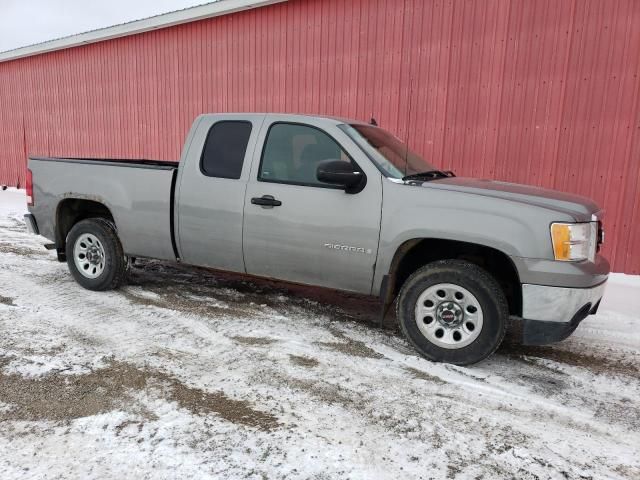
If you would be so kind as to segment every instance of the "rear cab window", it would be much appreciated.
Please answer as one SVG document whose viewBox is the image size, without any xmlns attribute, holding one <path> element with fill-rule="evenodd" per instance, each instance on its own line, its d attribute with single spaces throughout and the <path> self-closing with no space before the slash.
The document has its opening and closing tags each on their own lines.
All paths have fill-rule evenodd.
<svg viewBox="0 0 640 480">
<path fill-rule="evenodd" d="M 247 148 L 252 129 L 251 122 L 240 120 L 228 120 L 216 122 L 208 132 L 200 162 L 201 172 L 206 176 L 219 178 L 236 179 L 240 178 Z"/>
</svg>

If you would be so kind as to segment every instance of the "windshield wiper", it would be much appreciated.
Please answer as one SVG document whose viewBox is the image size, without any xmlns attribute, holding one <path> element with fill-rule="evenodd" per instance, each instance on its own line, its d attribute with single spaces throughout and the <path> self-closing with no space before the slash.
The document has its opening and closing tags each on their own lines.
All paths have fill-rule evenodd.
<svg viewBox="0 0 640 480">
<path fill-rule="evenodd" d="M 423 172 L 407 175 L 402 178 L 403 181 L 412 180 L 424 180 L 426 181 L 439 179 L 444 178 L 455 177 L 455 174 L 451 171 L 430 170 L 430 171 Z"/>
</svg>

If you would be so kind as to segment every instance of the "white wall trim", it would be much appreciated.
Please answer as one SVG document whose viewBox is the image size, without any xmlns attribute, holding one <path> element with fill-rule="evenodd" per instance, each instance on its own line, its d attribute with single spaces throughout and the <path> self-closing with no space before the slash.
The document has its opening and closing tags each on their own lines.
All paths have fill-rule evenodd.
<svg viewBox="0 0 640 480">
<path fill-rule="evenodd" d="M 205 19 L 283 2 L 288 0 L 220 0 L 215 2 L 155 16 L 148 18 L 92 31 L 15 49 L 0 53 L 0 62 L 4 62 L 17 59 L 70 48 L 74 47 L 141 33 Z"/>
</svg>

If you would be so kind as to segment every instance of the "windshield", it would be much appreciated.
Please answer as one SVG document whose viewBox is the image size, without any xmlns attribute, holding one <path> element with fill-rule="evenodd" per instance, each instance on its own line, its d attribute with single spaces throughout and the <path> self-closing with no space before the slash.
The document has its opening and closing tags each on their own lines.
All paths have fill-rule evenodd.
<svg viewBox="0 0 640 480">
<path fill-rule="evenodd" d="M 390 133 L 378 127 L 359 124 L 348 125 L 344 124 L 339 127 L 346 132 L 356 143 L 368 153 L 372 160 L 386 176 L 399 179 L 422 172 L 436 170 L 436 168 L 414 152 L 410 150 L 406 144 Z"/>
</svg>

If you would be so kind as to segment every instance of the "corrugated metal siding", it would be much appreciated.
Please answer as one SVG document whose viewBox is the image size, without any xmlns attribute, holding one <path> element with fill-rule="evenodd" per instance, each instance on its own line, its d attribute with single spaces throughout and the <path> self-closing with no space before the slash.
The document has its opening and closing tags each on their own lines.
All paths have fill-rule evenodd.
<svg viewBox="0 0 640 480">
<path fill-rule="evenodd" d="M 28 154 L 178 159 L 184 137 L 194 116 L 206 111 L 278 111 L 328 114 L 365 119 L 375 116 L 380 124 L 403 137 L 434 163 L 462 174 L 533 184 L 584 194 L 597 200 L 607 211 L 607 242 L 605 250 L 617 271 L 640 274 L 640 4 L 637 0 L 460 0 L 438 1 L 408 0 L 293 0 L 286 3 L 0 64 L 0 183 L 24 183 L 25 150 Z"/>
</svg>

